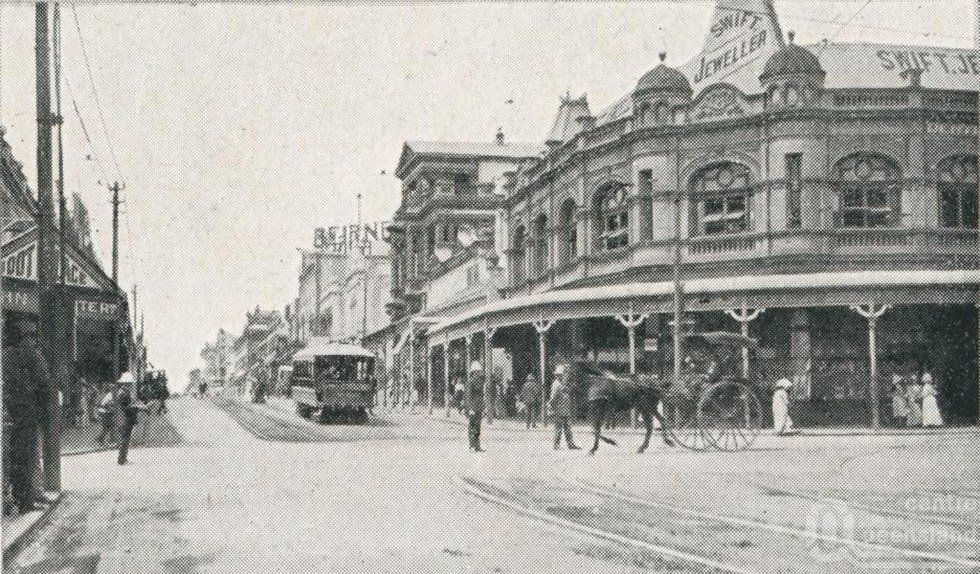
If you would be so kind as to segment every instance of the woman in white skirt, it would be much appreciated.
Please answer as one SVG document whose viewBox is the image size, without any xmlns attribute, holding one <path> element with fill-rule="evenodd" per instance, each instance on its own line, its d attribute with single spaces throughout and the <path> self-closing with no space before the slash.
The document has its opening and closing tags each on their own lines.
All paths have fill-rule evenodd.
<svg viewBox="0 0 980 574">
<path fill-rule="evenodd" d="M 775 435 L 781 435 L 796 434 L 797 432 L 793 427 L 793 422 L 789 414 L 789 390 L 792 385 L 791 380 L 784 378 L 777 381 L 772 401 L 772 409 Z"/>
<path fill-rule="evenodd" d="M 934 384 L 932 375 L 926 372 L 922 377 L 922 388 L 921 392 L 922 400 L 922 427 L 939 427 L 943 426 L 944 422 L 938 407 L 937 398 L 938 392 Z"/>
</svg>

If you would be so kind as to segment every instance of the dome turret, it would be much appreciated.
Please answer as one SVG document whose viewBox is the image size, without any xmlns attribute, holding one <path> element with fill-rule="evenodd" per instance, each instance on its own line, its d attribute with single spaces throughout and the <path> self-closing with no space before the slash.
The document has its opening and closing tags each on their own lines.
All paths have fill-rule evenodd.
<svg viewBox="0 0 980 574">
<path fill-rule="evenodd" d="M 660 59 L 661 63 L 656 67 L 643 75 L 638 82 L 634 92 L 634 97 L 650 93 L 666 93 L 682 94 L 689 98 L 693 92 L 689 81 L 683 73 L 676 69 L 665 65 L 666 53 L 660 53 Z"/>
<path fill-rule="evenodd" d="M 764 85 L 790 78 L 805 78 L 813 80 L 821 84 L 826 74 L 820 63 L 819 59 L 809 50 L 794 43 L 794 34 L 791 30 L 788 35 L 789 43 L 771 56 L 766 63 L 760 81 Z"/>
</svg>

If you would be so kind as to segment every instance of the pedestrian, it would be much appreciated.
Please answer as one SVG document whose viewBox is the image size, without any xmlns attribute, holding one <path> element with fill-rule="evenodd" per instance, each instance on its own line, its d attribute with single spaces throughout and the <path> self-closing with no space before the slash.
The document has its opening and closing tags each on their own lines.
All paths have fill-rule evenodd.
<svg viewBox="0 0 980 574">
<path fill-rule="evenodd" d="M 891 393 L 892 411 L 893 422 L 896 427 L 901 426 L 905 422 L 908 415 L 908 406 L 905 392 L 905 387 L 901 376 L 893 373 Z"/>
<path fill-rule="evenodd" d="M 465 412 L 466 390 L 461 376 L 457 376 L 455 380 L 454 391 L 454 400 L 458 411 L 462 416 Z"/>
<path fill-rule="evenodd" d="M 21 513 L 31 512 L 38 509 L 38 503 L 42 501 L 41 494 L 37 489 L 40 469 L 38 442 L 39 423 L 47 416 L 46 402 L 46 390 L 51 381 L 48 367 L 39 350 L 38 331 L 36 324 L 25 321 L 16 323 L 14 344 L 4 349 L 2 371 L 4 406 L 9 416 L 10 426 L 10 477 L 11 495 Z"/>
<path fill-rule="evenodd" d="M 540 408 L 541 388 L 534 376 L 533 373 L 529 373 L 520 392 L 520 401 L 524 404 L 526 423 L 526 428 L 536 428 Z"/>
<path fill-rule="evenodd" d="M 790 399 L 789 390 L 792 386 L 792 382 L 788 378 L 784 378 L 777 381 L 772 401 L 772 407 L 774 430 L 776 435 L 786 435 L 797 434 L 797 432 L 793 427 L 793 422 L 790 416 L 789 411 Z"/>
<path fill-rule="evenodd" d="M 104 445 L 108 437 L 110 444 L 116 441 L 115 432 L 115 401 L 112 389 L 109 389 L 102 398 L 97 409 L 99 420 L 101 424 L 101 432 L 97 439 L 98 443 Z"/>
<path fill-rule="evenodd" d="M 133 394 L 132 386 L 136 383 L 127 371 L 120 379 L 120 388 L 117 400 L 117 405 L 121 416 L 122 422 L 119 444 L 119 453 L 117 461 L 120 466 L 128 463 L 128 455 L 133 429 L 137 423 L 139 411 L 146 409 Z"/>
<path fill-rule="evenodd" d="M 922 388 L 921 392 L 922 400 L 922 426 L 929 428 L 940 427 L 945 425 L 939 409 L 937 401 L 938 392 L 933 380 L 931 373 L 923 373 L 922 380 Z"/>
<path fill-rule="evenodd" d="M 480 440 L 482 418 L 484 409 L 484 397 L 483 392 L 484 374 L 482 364 L 478 361 L 473 361 L 470 366 L 470 370 L 466 388 L 466 395 L 465 406 L 469 421 L 468 429 L 469 443 L 469 448 L 475 452 L 482 452 Z"/>
<path fill-rule="evenodd" d="M 923 422 L 922 415 L 922 407 L 921 403 L 922 395 L 922 387 L 914 376 L 911 379 L 911 383 L 906 389 L 906 402 L 908 410 L 906 420 L 906 426 L 910 428 L 921 426 Z"/>
<path fill-rule="evenodd" d="M 567 374 L 567 369 L 565 365 L 556 365 L 554 373 L 554 379 L 551 390 L 550 407 L 554 422 L 554 450 L 560 449 L 562 435 L 564 435 L 568 450 L 581 450 L 574 442 L 570 426 L 570 419 L 572 415 L 572 400 L 568 389 Z"/>
</svg>

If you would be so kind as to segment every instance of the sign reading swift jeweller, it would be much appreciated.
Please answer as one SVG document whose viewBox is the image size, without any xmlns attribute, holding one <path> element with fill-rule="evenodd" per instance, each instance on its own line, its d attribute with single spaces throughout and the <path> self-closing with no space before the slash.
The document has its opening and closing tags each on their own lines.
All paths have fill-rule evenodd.
<svg viewBox="0 0 980 574">
<path fill-rule="evenodd" d="M 702 50 L 698 55 L 681 68 L 690 81 L 695 92 L 708 85 L 719 82 L 731 83 L 743 89 L 748 86 L 757 86 L 759 76 L 766 60 L 784 45 L 780 29 L 771 0 L 724 0 L 717 3 Z"/>
</svg>

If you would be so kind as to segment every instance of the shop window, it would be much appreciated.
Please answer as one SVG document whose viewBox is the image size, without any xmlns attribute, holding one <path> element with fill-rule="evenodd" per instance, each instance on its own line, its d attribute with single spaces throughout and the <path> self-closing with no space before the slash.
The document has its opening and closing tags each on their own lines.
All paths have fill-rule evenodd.
<svg viewBox="0 0 980 574">
<path fill-rule="evenodd" d="M 512 274 L 514 283 L 518 284 L 524 281 L 525 277 L 526 261 L 526 232 L 524 226 L 518 226 L 514 233 L 512 244 Z"/>
<path fill-rule="evenodd" d="M 625 185 L 616 184 L 608 187 L 597 195 L 596 201 L 598 234 L 597 235 L 597 249 L 607 251 L 625 247 L 629 242 L 629 204 L 627 191 Z"/>
<path fill-rule="evenodd" d="M 786 224 L 787 228 L 797 228 L 801 227 L 801 194 L 802 180 L 801 173 L 802 155 L 797 153 L 785 155 L 786 201 Z"/>
<path fill-rule="evenodd" d="M 726 162 L 709 166 L 697 172 L 691 181 L 692 200 L 691 205 L 691 226 L 692 235 L 716 235 L 742 233 L 750 230 L 750 208 L 751 202 L 750 173 L 747 167 L 733 162 Z"/>
<path fill-rule="evenodd" d="M 937 171 L 937 185 L 939 204 L 939 223 L 941 227 L 952 228 L 976 228 L 978 224 L 977 212 L 978 160 L 977 156 L 958 156 L 945 159 L 939 163 Z"/>
<path fill-rule="evenodd" d="M 835 165 L 833 176 L 836 181 L 838 200 L 838 209 L 835 219 L 836 226 L 846 228 L 874 228 L 896 226 L 901 223 L 901 188 L 900 171 L 894 161 L 881 156 L 859 154 L 842 159 Z"/>
</svg>

